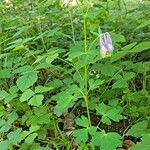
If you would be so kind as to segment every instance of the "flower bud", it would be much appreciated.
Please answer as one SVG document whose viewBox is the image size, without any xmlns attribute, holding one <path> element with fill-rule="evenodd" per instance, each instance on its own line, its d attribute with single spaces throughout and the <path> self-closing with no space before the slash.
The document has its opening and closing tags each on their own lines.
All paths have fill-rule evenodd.
<svg viewBox="0 0 150 150">
<path fill-rule="evenodd" d="M 111 56 L 112 51 L 113 53 L 114 47 L 113 46 L 111 37 L 109 33 L 107 31 L 106 33 L 100 34 L 100 53 L 103 59 L 104 58 L 108 56 Z"/>
</svg>

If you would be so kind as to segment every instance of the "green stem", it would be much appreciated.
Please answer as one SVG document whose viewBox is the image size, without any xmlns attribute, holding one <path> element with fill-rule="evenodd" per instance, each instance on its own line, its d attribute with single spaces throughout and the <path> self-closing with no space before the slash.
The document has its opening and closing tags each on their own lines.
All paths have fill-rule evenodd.
<svg viewBox="0 0 150 150">
<path fill-rule="evenodd" d="M 88 100 L 88 88 L 87 84 L 88 80 L 88 65 L 85 65 L 84 70 L 84 80 L 85 90 L 85 94 L 84 98 L 86 106 L 87 114 L 89 122 L 90 127 L 91 125 L 91 121 L 89 109 Z M 86 21 L 87 11 L 86 14 L 84 16 L 84 52 L 87 53 L 87 40 L 86 25 Z"/>
<path fill-rule="evenodd" d="M 42 30 L 41 21 L 39 17 L 38 22 L 39 27 L 38 25 L 39 29 L 40 34 L 43 34 Z M 41 40 L 44 50 L 46 50 L 45 42 L 44 41 L 43 37 L 42 35 Z"/>
<path fill-rule="evenodd" d="M 72 31 L 72 38 L 75 45 L 75 34 L 73 22 L 72 15 L 70 10 L 68 10 L 70 18 Z"/>
<path fill-rule="evenodd" d="M 89 109 L 88 100 L 88 96 L 85 95 L 84 99 L 85 101 L 86 107 L 88 118 L 89 124 L 91 128 L 91 119 Z"/>
<path fill-rule="evenodd" d="M 86 15 L 84 15 L 84 52 L 87 53 L 87 39 L 86 34 L 87 36 L 86 29 Z M 89 66 L 85 65 L 84 70 L 84 80 L 85 88 L 85 92 L 86 94 L 84 95 L 87 95 L 87 79 L 88 81 L 87 77 L 88 67 Z"/>
<path fill-rule="evenodd" d="M 146 91 L 146 72 L 144 72 L 143 77 L 143 91 Z"/>
</svg>

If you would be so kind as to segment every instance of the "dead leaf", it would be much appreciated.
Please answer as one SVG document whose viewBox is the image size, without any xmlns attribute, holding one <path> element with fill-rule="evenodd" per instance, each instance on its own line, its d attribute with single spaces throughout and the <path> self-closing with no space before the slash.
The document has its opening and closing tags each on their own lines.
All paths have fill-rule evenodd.
<svg viewBox="0 0 150 150">
<path fill-rule="evenodd" d="M 123 143 L 123 147 L 127 149 L 125 150 L 127 150 L 136 144 L 132 141 L 130 140 L 125 140 Z"/>
</svg>

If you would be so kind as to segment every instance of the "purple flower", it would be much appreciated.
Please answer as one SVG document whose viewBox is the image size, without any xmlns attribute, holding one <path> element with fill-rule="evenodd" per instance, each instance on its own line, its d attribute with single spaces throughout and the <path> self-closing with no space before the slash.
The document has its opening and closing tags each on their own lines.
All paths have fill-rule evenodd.
<svg viewBox="0 0 150 150">
<path fill-rule="evenodd" d="M 109 33 L 107 31 L 106 33 L 100 34 L 100 53 L 102 57 L 103 58 L 109 56 L 111 56 L 111 52 L 112 53 L 114 49 L 111 37 Z"/>
</svg>

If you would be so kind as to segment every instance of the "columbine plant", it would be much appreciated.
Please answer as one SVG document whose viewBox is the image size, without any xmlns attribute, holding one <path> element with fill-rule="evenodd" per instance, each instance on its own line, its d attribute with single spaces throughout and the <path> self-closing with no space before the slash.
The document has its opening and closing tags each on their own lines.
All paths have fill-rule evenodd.
<svg viewBox="0 0 150 150">
<path fill-rule="evenodd" d="M 106 33 L 100 34 L 100 53 L 103 59 L 104 58 L 110 56 L 111 56 L 112 53 L 114 49 L 111 37 L 109 33 L 107 31 Z"/>
</svg>

